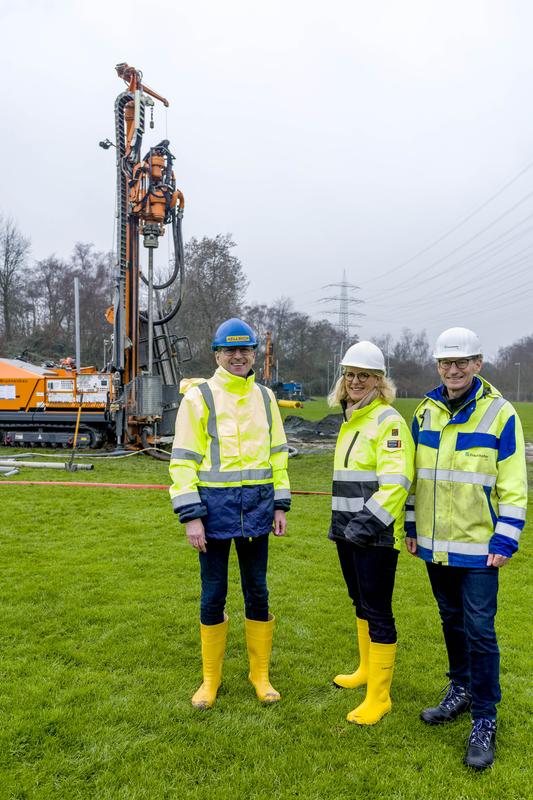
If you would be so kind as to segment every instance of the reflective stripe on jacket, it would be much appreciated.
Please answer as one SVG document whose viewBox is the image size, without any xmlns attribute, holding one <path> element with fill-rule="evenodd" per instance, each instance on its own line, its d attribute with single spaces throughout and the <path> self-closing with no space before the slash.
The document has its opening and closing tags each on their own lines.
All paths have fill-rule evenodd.
<svg viewBox="0 0 533 800">
<path fill-rule="evenodd" d="M 378 398 L 365 407 L 353 411 L 351 417 L 341 425 L 335 451 L 332 499 L 332 520 L 330 538 L 348 540 L 359 546 L 374 545 L 393 546 L 397 548 L 403 535 L 404 507 L 414 472 L 414 447 L 409 429 L 401 414 Z"/>
<path fill-rule="evenodd" d="M 271 531 L 275 507 L 287 511 L 290 506 L 290 490 L 287 470 L 288 448 L 277 404 L 272 391 L 256 383 L 254 373 L 246 378 L 235 376 L 219 366 L 214 375 L 208 381 L 199 381 L 186 391 L 178 410 L 170 468 L 171 481 L 170 494 L 173 507 L 182 522 L 202 517 L 207 535 L 216 538 L 232 538 L 238 536 L 257 536 Z"/>
<path fill-rule="evenodd" d="M 455 566 L 485 567 L 489 553 L 511 556 L 516 550 L 525 519 L 527 502 L 527 482 L 524 441 L 520 420 L 511 404 L 490 384 L 482 378 L 476 377 L 471 391 L 459 409 L 452 412 L 445 405 L 442 386 L 429 393 L 416 410 L 412 428 L 416 447 L 416 485 L 409 498 L 406 519 L 406 535 L 417 537 L 417 553 L 423 560 Z"/>
</svg>

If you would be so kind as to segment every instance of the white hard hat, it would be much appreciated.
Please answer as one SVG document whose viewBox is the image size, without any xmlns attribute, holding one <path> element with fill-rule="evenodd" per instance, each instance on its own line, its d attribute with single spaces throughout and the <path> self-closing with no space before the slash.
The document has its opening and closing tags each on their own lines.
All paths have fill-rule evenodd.
<svg viewBox="0 0 533 800">
<path fill-rule="evenodd" d="M 369 341 L 361 341 L 348 348 L 341 362 L 342 367 L 357 367 L 379 371 L 385 374 L 386 370 L 384 357 L 382 351 L 376 345 Z"/>
<path fill-rule="evenodd" d="M 477 335 L 469 329 L 461 327 L 454 327 L 448 329 L 441 333 L 436 342 L 433 354 L 434 358 L 438 359 L 459 357 L 464 358 L 482 354 L 482 349 L 480 341 Z"/>
</svg>

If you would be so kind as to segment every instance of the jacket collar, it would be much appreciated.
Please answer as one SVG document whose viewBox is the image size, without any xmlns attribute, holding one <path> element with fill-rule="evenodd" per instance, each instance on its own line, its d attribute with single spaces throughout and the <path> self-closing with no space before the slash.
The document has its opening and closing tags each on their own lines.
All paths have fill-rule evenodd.
<svg viewBox="0 0 533 800">
<path fill-rule="evenodd" d="M 251 392 L 255 384 L 255 374 L 252 369 L 246 378 L 233 375 L 221 366 L 219 366 L 212 377 L 212 379 L 219 388 L 234 394 L 244 395 Z"/>
<path fill-rule="evenodd" d="M 478 401 L 482 398 L 488 395 L 495 397 L 501 396 L 500 392 L 481 376 L 475 376 L 470 391 L 464 399 L 460 407 L 451 413 L 445 401 L 444 389 L 444 385 L 442 384 L 426 394 L 426 397 L 433 401 L 438 405 L 445 408 L 451 415 L 450 422 L 460 424 L 465 422 L 469 419 L 475 408 Z"/>
<path fill-rule="evenodd" d="M 349 418 L 350 419 L 346 419 L 345 412 L 346 407 L 342 404 L 344 421 L 343 424 L 351 424 L 355 420 L 359 420 L 383 403 L 383 400 L 378 396 L 371 402 L 369 404 L 357 409 L 353 410 Z"/>
<path fill-rule="evenodd" d="M 439 386 L 426 394 L 427 397 L 446 406 L 447 406 L 447 397 L 444 384 L 440 384 Z M 474 376 L 472 384 L 469 392 L 465 397 L 462 406 L 473 399 L 477 399 L 478 392 L 482 386 L 482 382 L 478 376 Z"/>
</svg>

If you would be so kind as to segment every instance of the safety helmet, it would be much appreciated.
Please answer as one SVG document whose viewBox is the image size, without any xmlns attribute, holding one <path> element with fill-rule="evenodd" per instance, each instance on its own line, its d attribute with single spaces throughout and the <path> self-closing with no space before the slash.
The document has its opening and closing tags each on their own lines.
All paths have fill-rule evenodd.
<svg viewBox="0 0 533 800">
<path fill-rule="evenodd" d="M 231 318 L 222 323 L 218 328 L 212 342 L 212 351 L 220 347 L 257 347 L 257 340 L 254 332 L 248 324 L 237 318 Z"/>
<path fill-rule="evenodd" d="M 433 354 L 434 358 L 438 359 L 459 357 L 460 358 L 466 358 L 482 354 L 482 347 L 479 338 L 472 330 L 461 327 L 454 327 L 446 330 L 437 338 Z"/>
<path fill-rule="evenodd" d="M 385 374 L 386 370 L 385 362 L 383 354 L 379 347 L 369 341 L 361 341 L 348 348 L 341 362 L 342 367 L 357 367 L 379 371 Z"/>
</svg>

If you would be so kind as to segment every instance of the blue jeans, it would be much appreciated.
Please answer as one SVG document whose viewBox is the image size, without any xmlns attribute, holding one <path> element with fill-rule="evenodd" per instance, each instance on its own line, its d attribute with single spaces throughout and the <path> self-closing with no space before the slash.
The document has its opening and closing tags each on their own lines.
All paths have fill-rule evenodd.
<svg viewBox="0 0 533 800">
<path fill-rule="evenodd" d="M 485 718 L 496 719 L 496 705 L 501 699 L 499 676 L 500 658 L 494 624 L 496 614 L 499 570 L 493 567 L 477 568 L 446 566 L 427 562 L 426 565 L 433 593 L 438 604 L 449 661 L 448 677 L 454 682 L 465 686 L 472 694 L 472 715 L 474 719 Z"/>
<path fill-rule="evenodd" d="M 399 551 L 391 547 L 377 546 L 358 547 L 348 541 L 335 540 L 342 572 L 345 580 L 349 595 L 355 607 L 357 617 L 368 621 L 371 642 L 390 644 L 398 641 L 392 607 L 392 597 Z"/>
<path fill-rule="evenodd" d="M 238 558 L 242 588 L 245 605 L 245 614 L 248 619 L 260 621 L 268 621 L 268 591 L 266 581 L 269 533 L 252 539 L 241 537 L 233 539 L 207 539 L 206 553 L 199 552 L 201 580 L 201 593 L 200 616 L 201 623 L 205 625 L 214 625 L 223 622 L 228 585 L 228 564 L 231 544 L 234 540 Z"/>
</svg>

